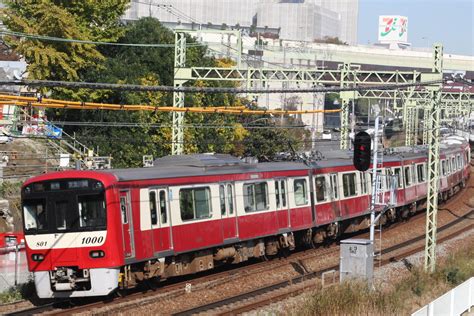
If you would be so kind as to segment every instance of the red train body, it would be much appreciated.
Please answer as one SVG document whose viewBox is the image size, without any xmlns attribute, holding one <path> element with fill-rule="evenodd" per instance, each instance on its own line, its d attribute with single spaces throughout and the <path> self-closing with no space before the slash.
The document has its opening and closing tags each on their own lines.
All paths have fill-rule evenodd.
<svg viewBox="0 0 474 316">
<path fill-rule="evenodd" d="M 371 184 L 370 173 L 361 173 L 354 169 L 348 153 L 336 151 L 310 166 L 302 163 L 286 162 L 251 164 L 223 155 L 169 156 L 156 161 L 154 167 L 146 168 L 93 171 L 66 171 L 47 174 L 27 180 L 22 189 L 22 202 L 24 213 L 24 226 L 29 269 L 34 273 L 36 289 L 40 298 L 95 296 L 106 295 L 120 287 L 129 287 L 145 279 L 155 277 L 164 278 L 207 270 L 224 263 L 239 263 L 254 257 L 277 254 L 282 248 L 292 249 L 299 244 L 317 244 L 346 232 L 368 228 Z M 398 175 L 397 206 L 388 211 L 382 221 L 395 220 L 423 208 L 426 200 L 427 158 L 426 150 L 393 153 L 384 157 L 384 173 Z M 446 199 L 464 184 L 469 175 L 470 147 L 465 141 L 444 146 L 440 158 L 440 197 Z"/>
</svg>

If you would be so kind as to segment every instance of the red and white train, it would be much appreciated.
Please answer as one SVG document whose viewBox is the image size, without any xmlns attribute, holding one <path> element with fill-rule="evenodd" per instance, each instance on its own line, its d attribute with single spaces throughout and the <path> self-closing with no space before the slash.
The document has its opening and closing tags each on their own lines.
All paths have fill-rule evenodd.
<svg viewBox="0 0 474 316">
<path fill-rule="evenodd" d="M 294 162 L 247 163 L 227 155 L 209 155 L 169 156 L 157 160 L 153 167 L 145 168 L 90 171 L 67 171 L 45 174 L 28 180 L 22 187 L 22 201 L 26 247 L 29 269 L 33 274 L 39 298 L 81 297 L 106 295 L 119 288 L 126 288 L 153 277 L 166 278 L 211 269 L 217 265 L 243 262 L 250 258 L 276 254 L 283 249 L 292 250 L 298 245 L 314 245 L 345 233 L 367 228 L 369 224 L 370 173 L 356 172 L 349 152 L 333 151 L 312 165 Z M 393 152 L 384 156 L 383 173 L 398 175 L 397 206 L 387 211 L 382 220 L 386 222 L 406 217 L 425 206 L 427 186 L 427 151 L 422 149 Z M 470 147 L 467 142 L 456 141 L 442 145 L 440 159 L 440 198 L 446 199 L 462 187 L 469 176 Z"/>
</svg>

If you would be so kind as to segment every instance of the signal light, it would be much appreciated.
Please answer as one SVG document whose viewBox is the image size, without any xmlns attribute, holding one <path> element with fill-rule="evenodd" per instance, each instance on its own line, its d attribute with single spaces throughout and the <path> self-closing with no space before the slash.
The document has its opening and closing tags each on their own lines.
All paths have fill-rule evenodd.
<svg viewBox="0 0 474 316">
<path fill-rule="evenodd" d="M 368 170 L 371 162 L 371 136 L 367 133 L 362 131 L 355 135 L 354 144 L 354 152 L 353 163 L 356 169 L 360 171 L 364 171 Z"/>
</svg>

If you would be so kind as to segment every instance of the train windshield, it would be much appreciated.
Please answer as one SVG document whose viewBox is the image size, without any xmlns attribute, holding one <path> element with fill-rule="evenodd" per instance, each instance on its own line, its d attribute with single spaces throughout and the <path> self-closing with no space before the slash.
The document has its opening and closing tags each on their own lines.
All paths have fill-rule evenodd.
<svg viewBox="0 0 474 316">
<path fill-rule="evenodd" d="M 76 184 L 56 182 L 36 184 L 26 187 L 22 193 L 22 201 L 24 220 L 24 229 L 26 234 L 72 232 L 96 230 L 102 230 L 106 229 L 106 207 L 104 190 L 102 185 L 97 185 L 97 181 L 91 186 L 87 180 L 81 187 L 75 187 Z"/>
</svg>

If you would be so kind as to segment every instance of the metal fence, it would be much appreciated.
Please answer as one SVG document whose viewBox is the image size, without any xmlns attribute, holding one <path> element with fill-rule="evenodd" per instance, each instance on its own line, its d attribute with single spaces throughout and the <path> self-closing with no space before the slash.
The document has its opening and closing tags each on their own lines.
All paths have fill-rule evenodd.
<svg viewBox="0 0 474 316">
<path fill-rule="evenodd" d="M 412 316 L 425 316 L 444 315 L 446 316 L 461 315 L 467 311 L 469 314 L 474 308 L 474 277 L 472 277 L 455 288 L 413 313 Z"/>
<path fill-rule="evenodd" d="M 28 272 L 26 256 L 24 249 L 21 245 L 12 246 L 3 248 L 0 248 L 0 293 L 14 287 L 18 286 L 20 284 L 27 283 L 30 279 L 30 273 Z"/>
</svg>

